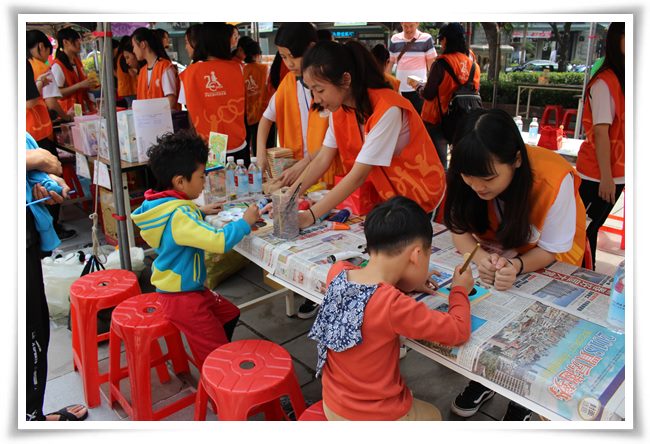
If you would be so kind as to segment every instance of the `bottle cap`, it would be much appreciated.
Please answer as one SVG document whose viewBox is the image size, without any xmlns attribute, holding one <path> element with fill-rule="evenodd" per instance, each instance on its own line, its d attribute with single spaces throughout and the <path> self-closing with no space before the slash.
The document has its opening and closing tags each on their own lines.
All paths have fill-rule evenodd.
<svg viewBox="0 0 650 444">
<path fill-rule="evenodd" d="M 234 156 L 227 156 L 227 162 L 234 162 Z"/>
<path fill-rule="evenodd" d="M 257 162 L 257 158 L 255 157 L 251 157 L 251 161 L 252 163 L 256 163 Z"/>
<path fill-rule="evenodd" d="M 244 165 L 244 159 L 237 159 L 237 165 Z"/>
</svg>

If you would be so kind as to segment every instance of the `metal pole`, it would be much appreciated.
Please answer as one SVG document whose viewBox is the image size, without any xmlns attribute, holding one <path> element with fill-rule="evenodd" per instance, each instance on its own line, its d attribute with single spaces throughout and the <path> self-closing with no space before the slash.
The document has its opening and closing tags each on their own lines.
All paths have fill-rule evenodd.
<svg viewBox="0 0 650 444">
<path fill-rule="evenodd" d="M 257 22 L 251 22 L 251 35 L 252 39 L 259 42 L 259 23 Z"/>
<path fill-rule="evenodd" d="M 496 54 L 494 66 L 495 77 L 494 78 L 492 100 L 492 109 L 496 108 L 497 98 L 497 86 L 499 78 L 500 49 L 501 43 L 501 38 L 500 29 L 501 27 L 499 23 L 497 23 L 497 41 Z"/>
<path fill-rule="evenodd" d="M 595 43 L 596 35 L 595 35 L 597 23 L 592 22 L 590 25 L 588 40 L 587 58 L 584 78 L 581 99 L 585 97 L 586 88 L 590 78 L 590 66 L 592 65 L 593 55 L 593 51 L 595 47 Z M 581 130 L 581 125 L 584 108 L 583 104 L 579 101 L 579 105 L 577 114 L 574 134 L 574 138 L 579 138 Z"/>
<path fill-rule="evenodd" d="M 120 219 L 125 216 L 125 207 L 122 176 L 117 128 L 115 104 L 115 88 L 113 74 L 112 49 L 111 39 L 104 36 L 102 40 L 104 50 L 102 56 L 104 99 L 102 104 L 103 108 L 103 114 L 106 119 L 107 138 L 109 150 L 109 155 L 114 202 L 117 215 Z M 117 219 L 117 229 L 120 261 L 121 269 L 131 270 L 130 249 L 126 225 L 127 221 Z M 108 35 L 112 29 L 110 23 L 98 23 L 98 32 L 105 31 Z"/>
<path fill-rule="evenodd" d="M 526 45 L 527 33 L 528 23 L 527 21 L 524 25 L 523 35 L 522 42 L 522 57 L 520 57 L 520 64 L 522 64 L 526 62 Z"/>
</svg>

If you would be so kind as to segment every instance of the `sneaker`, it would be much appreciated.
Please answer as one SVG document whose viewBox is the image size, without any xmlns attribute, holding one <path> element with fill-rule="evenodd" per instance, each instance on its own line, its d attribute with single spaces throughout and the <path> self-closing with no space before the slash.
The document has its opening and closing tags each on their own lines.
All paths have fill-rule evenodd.
<svg viewBox="0 0 650 444">
<path fill-rule="evenodd" d="M 309 319 L 315 316 L 319 308 L 319 306 L 310 300 L 306 299 L 304 303 L 299 307 L 297 315 L 300 319 Z"/>
<path fill-rule="evenodd" d="M 501 421 L 531 421 L 532 411 L 510 400 L 507 410 Z"/>
<path fill-rule="evenodd" d="M 484 403 L 494 396 L 495 392 L 474 381 L 470 381 L 462 393 L 455 398 L 451 405 L 452 412 L 461 417 L 470 417 L 476 413 Z"/>
<path fill-rule="evenodd" d="M 67 240 L 73 238 L 77 236 L 77 232 L 73 229 L 68 230 L 63 228 L 60 229 L 56 231 L 57 235 L 61 241 Z"/>
</svg>

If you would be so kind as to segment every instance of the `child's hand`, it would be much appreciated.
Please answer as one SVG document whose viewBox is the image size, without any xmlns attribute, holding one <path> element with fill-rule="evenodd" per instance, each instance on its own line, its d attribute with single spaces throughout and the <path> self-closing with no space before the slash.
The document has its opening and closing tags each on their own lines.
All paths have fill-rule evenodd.
<svg viewBox="0 0 650 444">
<path fill-rule="evenodd" d="M 463 265 L 459 265 L 455 268 L 454 275 L 452 281 L 452 288 L 455 286 L 461 286 L 465 287 L 468 293 L 473 289 L 474 283 L 474 279 L 473 279 L 471 267 L 467 267 L 465 271 L 461 275 L 460 270 Z"/>
<path fill-rule="evenodd" d="M 243 219 L 251 226 L 252 226 L 256 223 L 260 216 L 260 211 L 257 205 L 253 205 L 249 206 L 243 215 Z"/>
<path fill-rule="evenodd" d="M 222 204 L 217 202 L 216 203 L 208 204 L 203 206 L 199 206 L 199 208 L 204 214 L 209 215 L 217 214 L 222 208 Z"/>
</svg>

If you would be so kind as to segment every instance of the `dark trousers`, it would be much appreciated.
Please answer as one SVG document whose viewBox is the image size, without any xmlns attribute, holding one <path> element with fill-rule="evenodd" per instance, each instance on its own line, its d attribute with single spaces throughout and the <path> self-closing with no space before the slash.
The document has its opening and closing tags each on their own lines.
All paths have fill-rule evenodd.
<svg viewBox="0 0 650 444">
<path fill-rule="evenodd" d="M 259 126 L 259 122 L 251 125 L 246 125 L 246 138 L 252 157 L 257 156 L 257 135 Z M 266 147 L 269 148 L 277 146 L 277 133 L 275 123 L 271 127 L 267 138 Z"/>
<path fill-rule="evenodd" d="M 442 130 L 439 125 L 434 125 L 428 122 L 424 122 L 425 126 L 430 137 L 435 147 L 440 160 L 445 171 L 447 171 L 448 165 L 447 158 L 448 160 L 448 142 L 444 135 Z"/>
<path fill-rule="evenodd" d="M 422 109 L 423 104 L 423 100 L 420 96 L 416 91 L 412 91 L 410 92 L 401 92 L 401 95 L 408 99 L 413 105 L 416 110 L 418 114 L 420 114 Z"/>
<path fill-rule="evenodd" d="M 47 376 L 47 355 L 50 333 L 48 308 L 44 290 L 39 244 L 37 240 L 36 243 L 27 248 L 26 253 L 26 360 L 26 410 L 27 420 L 45 420 L 43 412 L 43 406 Z"/>
<path fill-rule="evenodd" d="M 593 263 L 595 269 L 596 258 L 597 238 L 599 229 L 603 226 L 614 205 L 601 199 L 598 194 L 599 187 L 600 183 L 594 181 L 582 180 L 579 191 L 582 200 L 586 209 L 587 216 L 591 219 L 586 231 L 587 239 L 590 245 Z M 624 188 L 624 184 L 616 185 L 615 198 L 617 201 Z"/>
</svg>

